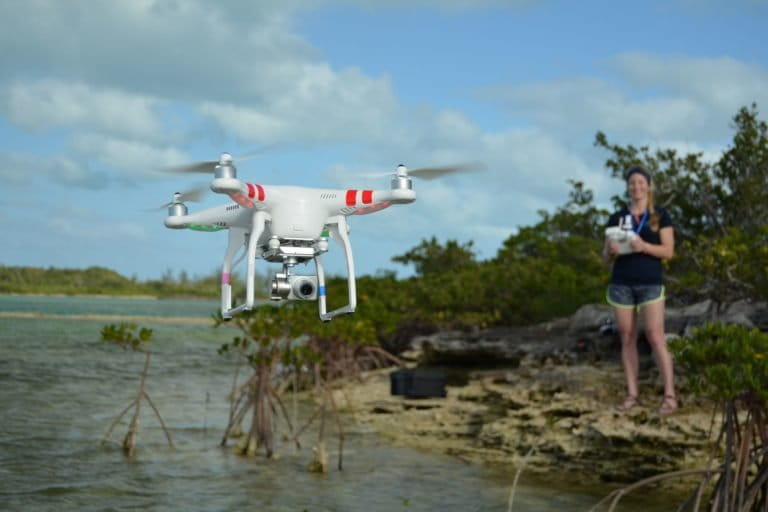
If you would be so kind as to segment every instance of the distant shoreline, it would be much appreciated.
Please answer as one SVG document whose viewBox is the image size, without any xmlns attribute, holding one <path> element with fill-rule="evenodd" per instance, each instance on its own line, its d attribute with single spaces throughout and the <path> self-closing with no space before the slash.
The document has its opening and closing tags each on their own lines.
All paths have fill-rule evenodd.
<svg viewBox="0 0 768 512">
<path fill-rule="evenodd" d="M 34 311 L 30 312 L 26 311 L 0 311 L 0 318 L 33 319 L 50 319 L 83 320 L 109 322 L 159 323 L 164 324 L 197 325 L 211 325 L 213 320 L 209 317 L 169 317 L 163 316 L 129 315 L 95 314 L 91 313 L 83 314 L 70 314 L 48 313 Z"/>
<path fill-rule="evenodd" d="M 209 297 L 189 296 L 180 295 L 174 296 L 165 296 L 134 294 L 80 294 L 58 293 L 29 293 L 7 292 L 0 292 L 0 296 L 17 297 L 46 297 L 67 298 L 65 297 L 80 298 L 107 299 L 123 298 L 141 300 L 166 300 L 170 299 L 210 301 L 218 298 L 213 296 Z"/>
</svg>

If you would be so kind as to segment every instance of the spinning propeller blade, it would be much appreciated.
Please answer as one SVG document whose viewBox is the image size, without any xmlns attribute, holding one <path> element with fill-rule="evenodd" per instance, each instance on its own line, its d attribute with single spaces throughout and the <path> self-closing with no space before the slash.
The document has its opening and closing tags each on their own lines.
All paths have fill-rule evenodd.
<svg viewBox="0 0 768 512">
<path fill-rule="evenodd" d="M 167 172 L 176 173 L 211 173 L 216 165 L 218 164 L 218 160 L 214 161 L 202 161 L 183 165 L 166 167 L 163 170 Z"/>
<path fill-rule="evenodd" d="M 150 209 L 149 211 L 155 211 L 164 209 L 176 203 L 191 202 L 198 202 L 204 197 L 209 189 L 207 185 L 201 185 L 184 192 L 178 192 L 174 194 L 173 200 L 159 206 L 160 207 Z"/>
<path fill-rule="evenodd" d="M 408 170 L 406 175 L 413 177 L 427 180 L 431 180 L 448 174 L 457 173 L 461 173 L 476 172 L 482 170 L 484 166 L 476 162 L 453 165 L 429 167 L 420 168 Z"/>
<path fill-rule="evenodd" d="M 413 169 L 405 169 L 405 175 L 416 178 L 430 180 L 438 178 L 448 174 L 457 173 L 464 173 L 482 171 L 486 167 L 478 162 L 469 162 L 460 164 L 441 166 L 426 167 Z M 363 174 L 358 176 L 369 178 L 378 178 L 386 176 L 391 176 L 393 172 L 385 173 Z M 396 175 L 400 172 L 396 170 L 394 174 Z"/>
<path fill-rule="evenodd" d="M 248 152 L 234 157 L 228 153 L 221 153 L 218 160 L 201 161 L 175 166 L 165 167 L 163 171 L 174 173 L 212 173 L 217 165 L 221 163 L 231 163 L 235 161 L 241 162 L 258 156 L 266 152 L 268 148 L 264 148 Z"/>
</svg>

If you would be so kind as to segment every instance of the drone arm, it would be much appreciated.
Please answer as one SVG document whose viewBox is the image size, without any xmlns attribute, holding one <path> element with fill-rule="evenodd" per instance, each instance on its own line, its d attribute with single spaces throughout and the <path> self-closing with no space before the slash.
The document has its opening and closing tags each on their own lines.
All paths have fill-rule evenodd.
<svg viewBox="0 0 768 512">
<path fill-rule="evenodd" d="M 356 284 L 354 262 L 350 243 L 348 235 L 348 228 L 345 216 L 337 216 L 330 219 L 329 226 L 329 230 L 333 238 L 343 247 L 345 255 L 347 270 L 348 294 L 348 304 L 330 312 L 326 313 L 326 299 L 324 270 L 319 256 L 315 257 L 318 279 L 318 304 L 321 321 L 329 321 L 336 316 L 343 314 L 355 313 L 356 307 Z"/>
<path fill-rule="evenodd" d="M 410 203 L 415 201 L 416 197 L 415 191 L 409 188 L 394 188 L 389 190 L 379 190 L 373 191 L 373 198 L 376 203 L 405 204 Z"/>
<path fill-rule="evenodd" d="M 347 190 L 344 197 L 344 202 L 343 206 L 339 206 L 338 212 L 344 215 L 362 215 L 374 213 L 384 209 L 394 204 L 406 204 L 415 201 L 416 197 L 415 193 L 411 188 L 395 188 L 388 190 Z"/>
<path fill-rule="evenodd" d="M 266 196 L 265 188 L 261 185 L 243 182 L 236 178 L 229 177 L 215 178 L 210 185 L 212 191 L 230 196 L 230 198 L 244 208 L 253 208 L 256 204 L 264 203 Z"/>
</svg>

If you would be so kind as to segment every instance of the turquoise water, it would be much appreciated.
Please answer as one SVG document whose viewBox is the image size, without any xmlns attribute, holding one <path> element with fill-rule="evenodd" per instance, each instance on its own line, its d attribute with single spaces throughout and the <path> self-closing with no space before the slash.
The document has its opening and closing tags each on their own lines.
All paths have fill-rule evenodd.
<svg viewBox="0 0 768 512">
<path fill-rule="evenodd" d="M 357 429 L 353 419 L 345 419 L 344 471 L 333 468 L 324 476 L 306 471 L 316 434 L 306 433 L 299 452 L 290 445 L 278 445 L 276 460 L 237 456 L 218 445 L 229 413 L 226 397 L 232 382 L 233 362 L 215 351 L 236 333 L 230 329 L 212 329 L 203 324 L 141 322 L 154 330 L 152 363 L 146 388 L 171 431 L 176 448 L 170 449 L 153 411 L 144 404 L 136 454 L 128 460 L 119 445 L 128 428 L 125 421 L 116 427 L 110 442 L 103 446 L 100 442 L 114 419 L 134 399 L 145 356 L 99 342 L 99 331 L 106 321 L 88 319 L 88 315 L 163 317 L 205 319 L 216 309 L 216 302 L 114 298 L 28 297 L 0 297 L 0 510 L 61 511 L 141 510 L 146 511 L 231 511 L 252 510 L 279 511 L 505 511 L 513 475 L 444 456 L 389 446 L 373 433 Z M 587 510 L 601 497 L 546 488 L 519 486 L 516 493 L 514 511 Z M 336 434 L 332 428 L 327 443 L 330 461 L 336 461 Z"/>
<path fill-rule="evenodd" d="M 85 296 L 81 297 L 51 296 L 4 296 L 0 295 L 0 311 L 15 312 L 42 312 L 50 314 L 67 314 L 76 315 L 81 314 L 147 316 L 170 317 L 190 317 L 207 318 L 217 309 L 219 304 L 217 300 L 154 299 L 149 298 L 111 297 Z"/>
</svg>

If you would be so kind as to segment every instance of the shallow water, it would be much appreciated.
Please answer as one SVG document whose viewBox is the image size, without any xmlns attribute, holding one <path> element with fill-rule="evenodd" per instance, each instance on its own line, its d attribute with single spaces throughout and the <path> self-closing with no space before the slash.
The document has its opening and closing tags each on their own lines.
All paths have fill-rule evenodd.
<svg viewBox="0 0 768 512">
<path fill-rule="evenodd" d="M 218 447 L 229 411 L 225 398 L 232 381 L 233 362 L 215 351 L 236 333 L 229 329 L 212 329 L 198 325 L 141 323 L 156 330 L 151 346 L 153 357 L 146 388 L 170 429 L 176 449 L 170 449 L 157 419 L 149 406 L 143 404 L 136 456 L 128 460 L 119 447 L 127 428 L 126 420 L 116 427 L 111 440 L 103 447 L 100 442 L 114 419 L 134 399 L 145 356 L 99 342 L 99 332 L 105 321 L 65 317 L 0 317 L 0 324 L 0 510 L 117 510 L 168 511 L 173 510 L 364 511 L 506 511 L 513 474 L 439 455 L 390 446 L 373 433 L 357 429 L 353 419 L 345 418 L 344 471 L 336 470 L 337 442 L 333 428 L 327 438 L 331 471 L 323 476 L 306 471 L 316 436 L 312 431 L 302 437 L 302 450 L 296 451 L 291 444 L 279 445 L 277 460 L 232 455 L 231 448 Z M 217 305 L 214 301 L 157 301 L 150 299 L 119 299 L 0 296 L 0 311 L 66 314 L 84 314 L 207 318 Z M 520 486 L 516 490 L 514 511 L 587 510 L 603 496 L 592 493 L 565 492 L 546 485 Z M 619 510 L 651 510 L 648 506 L 630 505 Z"/>
</svg>

